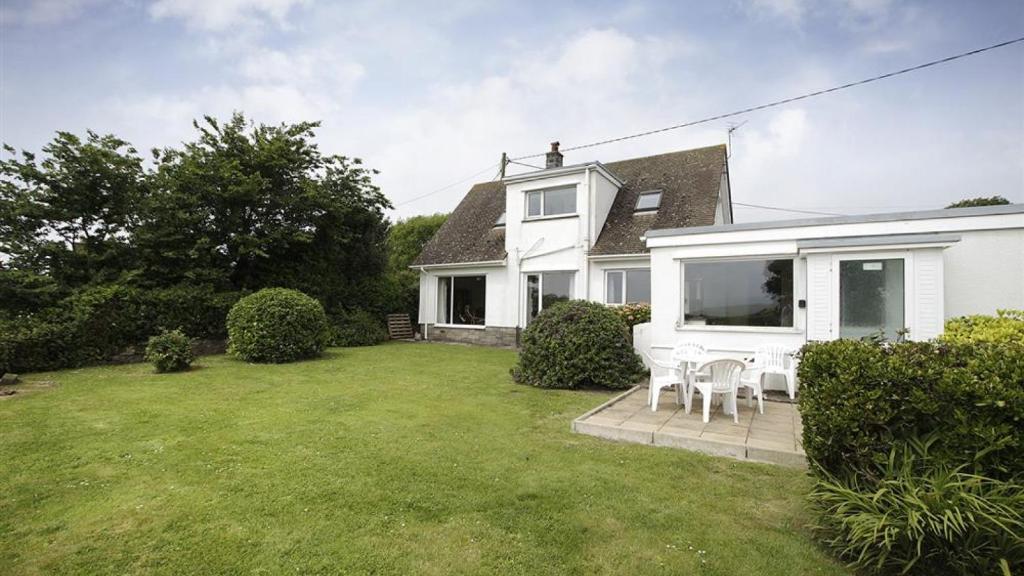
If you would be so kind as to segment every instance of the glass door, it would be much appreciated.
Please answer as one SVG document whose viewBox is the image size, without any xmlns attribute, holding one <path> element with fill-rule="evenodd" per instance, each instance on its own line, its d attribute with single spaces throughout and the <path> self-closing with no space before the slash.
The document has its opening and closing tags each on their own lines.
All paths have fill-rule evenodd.
<svg viewBox="0 0 1024 576">
<path fill-rule="evenodd" d="M 880 333 L 888 340 L 895 340 L 898 332 L 906 327 L 905 292 L 905 260 L 901 258 L 839 260 L 839 338 L 858 339 Z"/>
</svg>

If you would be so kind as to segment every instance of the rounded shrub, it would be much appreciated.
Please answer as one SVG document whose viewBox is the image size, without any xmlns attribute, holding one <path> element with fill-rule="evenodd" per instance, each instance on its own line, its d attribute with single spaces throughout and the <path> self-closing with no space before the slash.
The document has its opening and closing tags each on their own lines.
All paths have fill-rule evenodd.
<svg viewBox="0 0 1024 576">
<path fill-rule="evenodd" d="M 523 332 L 518 366 L 513 369 L 513 376 L 519 382 L 539 387 L 572 389 L 586 387 L 626 388 L 634 384 L 644 372 L 643 364 L 633 350 L 628 338 L 627 326 L 615 311 L 601 304 L 579 300 L 556 303 L 546 308 Z"/>
<path fill-rule="evenodd" d="M 362 310 L 353 310 L 332 314 L 330 318 L 331 330 L 331 345 L 344 347 L 367 346 L 377 345 L 388 340 L 388 332 L 383 322 L 376 316 L 369 312 Z"/>
<path fill-rule="evenodd" d="M 227 317 L 227 328 L 229 340 L 229 353 L 248 361 L 260 363 L 282 363 L 314 357 L 320 354 L 329 341 L 330 333 L 324 309 L 318 301 L 296 290 L 269 287 L 241 299 L 230 310 Z"/>
<path fill-rule="evenodd" d="M 145 353 L 145 360 L 153 364 L 158 373 L 175 372 L 187 370 L 194 358 L 190 339 L 180 330 L 164 331 L 160 334 L 149 338 Z"/>
</svg>

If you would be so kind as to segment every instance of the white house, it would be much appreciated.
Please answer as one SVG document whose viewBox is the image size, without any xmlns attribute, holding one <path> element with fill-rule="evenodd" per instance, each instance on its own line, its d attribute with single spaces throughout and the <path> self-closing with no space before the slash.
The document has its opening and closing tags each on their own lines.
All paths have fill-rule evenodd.
<svg viewBox="0 0 1024 576">
<path fill-rule="evenodd" d="M 548 154 L 546 168 L 474 186 L 420 255 L 413 267 L 420 270 L 420 323 L 427 338 L 514 346 L 520 329 L 553 301 L 574 298 L 608 303 L 651 302 L 653 321 L 638 332 L 637 344 L 662 357 L 679 340 L 694 340 L 722 355 L 747 355 L 763 344 L 780 344 L 794 351 L 810 340 L 857 338 L 880 332 L 889 338 L 929 339 L 943 332 L 944 319 L 969 314 L 992 314 L 1000 308 L 1024 309 L 1024 204 L 742 224 L 732 223 L 727 157 L 724 145 L 608 163 L 593 162 L 563 167 L 556 143 Z"/>
<path fill-rule="evenodd" d="M 732 222 L 726 149 L 722 145 L 607 163 L 593 162 L 564 166 L 556 142 L 546 157 L 546 168 L 475 185 L 412 265 L 420 271 L 420 316 L 418 320 L 426 339 L 514 345 L 520 329 L 552 302 L 567 299 L 584 299 L 614 304 L 650 301 L 652 280 L 649 252 L 642 238 L 648 230 L 674 230 L 694 226 L 713 226 Z"/>
<path fill-rule="evenodd" d="M 992 314 L 999 309 L 1024 309 L 1024 204 L 713 226 L 647 231 L 645 241 L 651 252 L 652 288 L 652 323 L 645 338 L 656 356 L 664 356 L 674 342 L 691 338 L 720 353 L 748 353 L 763 344 L 781 344 L 794 351 L 808 341 L 861 337 L 881 331 L 890 339 L 903 329 L 908 339 L 929 339 L 941 334 L 945 319 L 970 314 Z"/>
</svg>

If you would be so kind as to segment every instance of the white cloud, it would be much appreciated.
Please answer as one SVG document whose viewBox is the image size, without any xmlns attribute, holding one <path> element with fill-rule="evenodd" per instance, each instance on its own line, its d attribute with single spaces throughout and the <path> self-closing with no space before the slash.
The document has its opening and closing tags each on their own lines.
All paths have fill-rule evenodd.
<svg viewBox="0 0 1024 576">
<path fill-rule="evenodd" d="M 150 6 L 150 13 L 155 19 L 172 18 L 181 19 L 194 28 L 212 31 L 223 31 L 240 26 L 245 26 L 269 20 L 279 26 L 286 26 L 288 13 L 294 6 L 306 3 L 306 0 L 158 0 Z"/>
</svg>

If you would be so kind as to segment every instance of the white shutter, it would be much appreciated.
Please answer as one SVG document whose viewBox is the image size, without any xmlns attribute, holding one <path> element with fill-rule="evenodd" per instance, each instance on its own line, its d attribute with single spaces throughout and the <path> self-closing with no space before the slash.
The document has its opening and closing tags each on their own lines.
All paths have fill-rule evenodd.
<svg viewBox="0 0 1024 576">
<path fill-rule="evenodd" d="M 913 297 L 913 322 L 909 336 L 912 340 L 925 340 L 933 338 L 941 334 L 943 330 L 944 318 L 943 297 L 943 253 L 940 248 L 915 251 L 913 259 L 914 269 L 913 280 L 914 284 Z"/>
<path fill-rule="evenodd" d="M 807 340 L 832 340 L 832 319 L 831 302 L 832 298 L 831 287 L 832 278 L 831 269 L 831 256 L 824 254 L 809 254 L 807 258 Z"/>
</svg>

